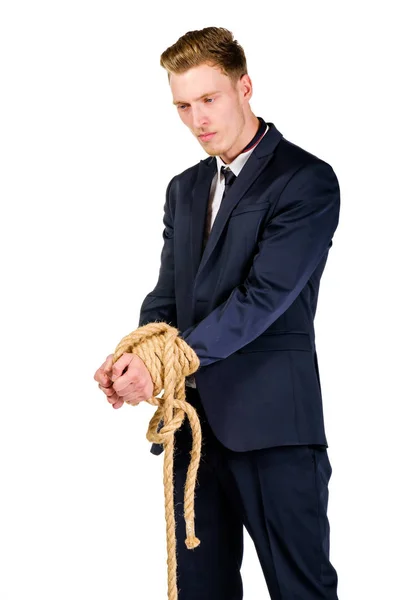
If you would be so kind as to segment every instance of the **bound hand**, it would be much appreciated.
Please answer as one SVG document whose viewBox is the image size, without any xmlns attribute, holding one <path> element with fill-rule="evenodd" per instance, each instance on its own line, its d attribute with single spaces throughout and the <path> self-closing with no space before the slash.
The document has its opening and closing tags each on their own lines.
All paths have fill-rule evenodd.
<svg viewBox="0 0 400 600">
<path fill-rule="evenodd" d="M 106 360 L 96 372 L 94 378 L 98 383 L 101 390 L 105 393 L 110 404 L 116 409 L 122 406 L 124 402 L 135 405 L 144 400 L 151 398 L 154 392 L 154 385 L 152 381 L 151 376 L 144 362 L 136 355 L 132 353 L 124 353 L 112 366 L 112 354 L 108 356 Z"/>
</svg>

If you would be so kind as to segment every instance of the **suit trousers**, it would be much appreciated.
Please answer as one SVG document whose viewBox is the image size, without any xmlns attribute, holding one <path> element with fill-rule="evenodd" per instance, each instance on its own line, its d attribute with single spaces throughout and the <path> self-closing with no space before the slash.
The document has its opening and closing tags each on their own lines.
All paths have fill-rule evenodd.
<svg viewBox="0 0 400 600">
<path fill-rule="evenodd" d="M 201 423 L 203 437 L 201 458 L 195 491 L 195 531 L 201 542 L 197 548 L 188 550 L 184 542 L 186 535 L 183 513 L 183 496 L 192 443 L 190 426 L 187 418 L 175 435 L 174 478 L 174 498 L 176 522 L 178 595 L 179 600 L 243 600 L 243 588 L 240 570 L 243 556 L 243 532 L 245 527 L 255 546 L 271 600 L 337 600 L 337 574 L 329 559 L 329 524 L 327 516 L 328 484 L 332 471 L 325 446 L 306 445 L 274 447 L 243 452 L 234 452 L 222 445 L 212 432 L 201 404 L 197 389 L 186 387 L 186 398 L 197 410 Z M 266 590 L 263 597 L 269 598 Z"/>
</svg>

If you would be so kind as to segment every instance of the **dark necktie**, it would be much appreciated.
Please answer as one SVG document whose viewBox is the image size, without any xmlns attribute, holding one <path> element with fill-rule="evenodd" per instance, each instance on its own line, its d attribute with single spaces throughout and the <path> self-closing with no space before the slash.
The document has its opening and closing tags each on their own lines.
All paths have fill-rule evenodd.
<svg viewBox="0 0 400 600">
<path fill-rule="evenodd" d="M 224 176 L 225 180 L 225 186 L 223 194 L 221 201 L 221 205 L 225 197 L 227 191 L 236 179 L 236 175 L 231 171 L 229 167 L 221 166 L 221 172 Z M 204 251 L 205 246 L 207 242 L 209 232 L 211 228 L 210 224 L 211 220 L 211 213 L 212 207 L 210 203 L 209 204 L 206 217 L 206 230 L 205 234 L 203 238 L 203 244 L 202 251 Z"/>
<path fill-rule="evenodd" d="M 235 180 L 236 179 L 236 175 L 231 171 L 229 167 L 227 167 L 221 166 L 221 171 L 224 176 L 225 180 L 225 186 L 223 194 L 221 201 L 221 205 L 225 197 L 226 193 Z"/>
</svg>

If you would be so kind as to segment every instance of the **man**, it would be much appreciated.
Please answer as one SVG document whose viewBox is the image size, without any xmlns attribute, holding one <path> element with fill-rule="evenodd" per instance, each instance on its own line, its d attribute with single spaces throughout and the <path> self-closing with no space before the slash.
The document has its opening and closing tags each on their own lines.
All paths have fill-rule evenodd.
<svg viewBox="0 0 400 600">
<path fill-rule="evenodd" d="M 176 434 L 175 483 L 179 599 L 240 600 L 243 596 L 240 571 L 243 549 L 243 525 L 252 537 L 272 600 L 337 600 L 337 574 L 329 559 L 328 484 L 331 474 L 327 448 L 313 323 L 320 281 L 339 218 L 340 192 L 336 175 L 329 164 L 285 139 L 274 124 L 254 115 L 249 105 L 253 89 L 243 50 L 227 29 L 211 27 L 185 34 L 161 55 L 161 64 L 167 71 L 171 91 L 179 116 L 209 156 L 171 179 L 168 185 L 164 210 L 163 248 L 157 285 L 142 302 L 139 325 L 162 320 L 178 328 L 200 359 L 200 369 L 187 380 L 187 399 L 196 407 L 202 423 L 203 447 L 196 491 L 196 533 L 202 544 L 191 552 L 184 546 L 183 491 L 192 443 L 187 420 Z M 111 354 L 94 376 L 115 409 L 127 401 L 135 404 L 152 396 L 152 380 L 142 360 L 128 352 L 111 368 Z M 153 444 L 151 451 L 159 455 L 163 447 Z"/>
</svg>

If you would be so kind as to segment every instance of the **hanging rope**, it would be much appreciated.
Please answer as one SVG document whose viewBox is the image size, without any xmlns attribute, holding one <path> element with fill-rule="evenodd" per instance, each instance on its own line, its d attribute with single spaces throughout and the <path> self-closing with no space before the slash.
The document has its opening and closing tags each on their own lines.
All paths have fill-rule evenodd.
<svg viewBox="0 0 400 600">
<path fill-rule="evenodd" d="M 168 584 L 168 600 L 178 600 L 175 521 L 173 483 L 174 434 L 181 426 L 186 415 L 189 420 L 193 438 L 190 463 L 187 472 L 184 495 L 184 515 L 186 527 L 186 538 L 185 543 L 188 549 L 193 549 L 201 543 L 195 535 L 194 518 L 194 493 L 201 454 L 201 445 L 202 441 L 200 424 L 196 409 L 185 400 L 185 377 L 193 373 L 199 368 L 200 362 L 192 348 L 180 337 L 177 329 L 163 322 L 153 322 L 138 328 L 123 338 L 116 347 L 112 360 L 113 364 L 125 353 L 133 353 L 142 359 L 150 373 L 154 386 L 154 395 L 146 402 L 158 407 L 150 422 L 146 436 L 149 442 L 164 444 L 164 464 L 163 473 L 167 546 Z M 163 389 L 165 393 L 159 398 L 155 398 Z M 160 420 L 163 424 L 159 431 Z"/>
</svg>

